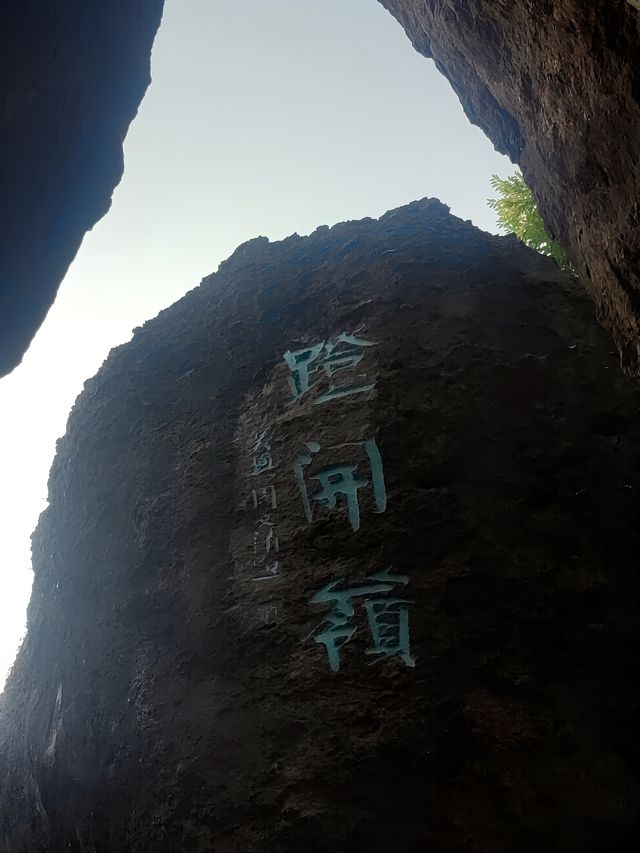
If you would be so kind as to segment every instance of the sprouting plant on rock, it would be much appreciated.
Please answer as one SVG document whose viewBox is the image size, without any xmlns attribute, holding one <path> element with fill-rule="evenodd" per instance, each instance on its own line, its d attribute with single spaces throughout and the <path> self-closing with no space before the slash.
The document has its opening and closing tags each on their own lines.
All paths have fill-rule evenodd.
<svg viewBox="0 0 640 853">
<path fill-rule="evenodd" d="M 497 212 L 499 225 L 504 231 L 513 233 L 528 246 L 544 255 L 551 256 L 561 269 L 573 272 L 573 268 L 560 244 L 551 238 L 547 231 L 532 194 L 521 173 L 517 172 L 513 175 L 503 179 L 494 174 L 490 181 L 492 188 L 499 194 L 498 198 L 487 199 L 489 206 Z"/>
</svg>

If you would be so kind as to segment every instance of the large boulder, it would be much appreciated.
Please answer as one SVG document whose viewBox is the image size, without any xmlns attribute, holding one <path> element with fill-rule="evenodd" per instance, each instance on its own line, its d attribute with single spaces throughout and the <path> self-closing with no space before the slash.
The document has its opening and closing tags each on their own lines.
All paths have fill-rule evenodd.
<svg viewBox="0 0 640 853">
<path fill-rule="evenodd" d="M 640 370 L 640 89 L 640 2 L 634 0 L 394 0 L 379 0 L 402 24 L 416 49 L 433 60 L 453 86 L 468 117 L 486 133 L 497 149 L 519 164 L 552 234 L 563 243 L 596 302 L 599 319 L 613 330 L 624 370 L 637 374 Z"/>
<path fill-rule="evenodd" d="M 86 232 L 107 212 L 113 191 L 123 173 L 122 142 L 150 81 L 150 51 L 162 14 L 163 0 L 4 0 L 0 5 L 0 377 L 17 365 L 53 301 L 59 285 Z"/>
<path fill-rule="evenodd" d="M 9 853 L 49 851 L 214 851 L 218 853 L 418 850 L 537 853 L 541 850 L 636 851 L 640 842 L 640 658 L 638 491 L 640 480 L 639 387 L 617 369 L 617 359 L 577 281 L 512 238 L 491 236 L 451 216 L 440 202 L 426 199 L 372 220 L 347 223 L 273 243 L 261 237 L 242 246 L 209 278 L 114 351 L 78 399 L 50 474 L 49 499 L 33 540 L 35 578 L 26 637 L 0 703 L 0 850 Z"/>
</svg>

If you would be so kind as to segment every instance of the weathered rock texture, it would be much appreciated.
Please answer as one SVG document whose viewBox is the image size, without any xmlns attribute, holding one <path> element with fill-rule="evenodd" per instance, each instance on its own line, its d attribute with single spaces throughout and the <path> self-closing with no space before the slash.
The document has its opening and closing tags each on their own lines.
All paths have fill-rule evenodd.
<svg viewBox="0 0 640 853">
<path fill-rule="evenodd" d="M 112 192 L 123 173 L 122 142 L 150 80 L 150 51 L 162 12 L 162 0 L 6 0 L 0 4 L 0 377 L 17 365 L 49 308 L 84 235 L 109 208 Z"/>
<path fill-rule="evenodd" d="M 262 238 L 246 243 L 213 275 L 116 349 L 77 401 L 50 475 L 50 502 L 34 537 L 35 582 L 26 637 L 0 708 L 0 850 L 5 851 L 212 851 L 223 853 L 333 851 L 521 853 L 553 851 L 636 851 L 640 842 L 640 703 L 638 521 L 640 388 L 619 371 L 607 334 L 593 321 L 591 305 L 575 280 L 512 238 L 494 238 L 451 216 L 438 201 L 422 201 L 373 220 L 343 224 L 272 244 Z M 408 614 L 411 648 L 376 663 L 362 596 L 353 600 L 356 635 L 340 650 L 340 670 L 332 673 L 323 644 L 313 641 L 329 609 L 309 600 L 333 580 L 352 587 L 385 570 L 408 578 L 394 607 Z M 342 332 L 358 336 L 362 362 L 333 376 L 312 373 L 313 388 L 294 401 L 282 353 L 337 339 Z M 358 463 L 361 527 L 353 532 L 343 496 L 333 509 L 316 501 L 321 466 Z M 386 512 L 364 447 L 374 439 L 380 452 L 387 495 Z M 313 517 L 307 522 L 293 467 L 302 452 Z M 264 580 L 270 523 L 277 538 L 278 576 Z M 317 402 L 330 386 L 374 383 L 373 389 Z"/>
<path fill-rule="evenodd" d="M 637 374 L 640 369 L 640 23 L 637 0 L 411 0 L 380 0 L 404 27 L 416 49 L 433 60 L 454 87 L 468 117 L 488 135 L 497 149 L 519 164 L 551 232 L 564 245 L 596 302 L 600 320 L 613 330 L 624 370 Z"/>
</svg>

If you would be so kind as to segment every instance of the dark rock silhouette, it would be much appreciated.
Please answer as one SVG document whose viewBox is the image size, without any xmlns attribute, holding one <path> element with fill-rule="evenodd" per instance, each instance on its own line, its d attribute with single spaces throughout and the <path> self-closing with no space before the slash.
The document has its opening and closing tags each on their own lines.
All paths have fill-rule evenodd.
<svg viewBox="0 0 640 853">
<path fill-rule="evenodd" d="M 5 0 L 0 5 L 0 377 L 19 363 L 54 299 L 60 283 L 76 253 L 84 235 L 109 209 L 112 192 L 123 174 L 122 142 L 150 80 L 150 51 L 162 14 L 163 0 Z"/>
<path fill-rule="evenodd" d="M 617 357 L 578 282 L 512 238 L 495 238 L 449 215 L 438 201 L 425 199 L 374 220 L 346 223 L 273 244 L 261 237 L 242 246 L 213 275 L 116 349 L 77 400 L 50 474 L 49 503 L 33 539 L 35 579 L 26 638 L 0 702 L 0 850 L 12 853 L 43 851 L 355 851 L 636 851 L 640 840 L 640 709 L 638 528 L 639 385 L 618 371 Z"/>
<path fill-rule="evenodd" d="M 640 145 L 640 17 L 638 0 L 458 0 L 379 0 L 401 22 L 417 51 L 432 59 L 453 86 L 469 119 L 487 134 L 497 149 L 519 164 L 552 234 L 563 244 L 596 302 L 600 321 L 613 330 L 624 370 L 637 374 L 640 369 Z"/>
</svg>

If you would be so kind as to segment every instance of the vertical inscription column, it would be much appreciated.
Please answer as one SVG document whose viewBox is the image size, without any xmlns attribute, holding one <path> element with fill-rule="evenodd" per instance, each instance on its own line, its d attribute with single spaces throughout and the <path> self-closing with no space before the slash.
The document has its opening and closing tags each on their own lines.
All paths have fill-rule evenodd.
<svg viewBox="0 0 640 853">
<path fill-rule="evenodd" d="M 334 673 L 340 670 L 341 650 L 357 633 L 359 626 L 355 608 L 364 611 L 371 642 L 365 653 L 373 662 L 397 655 L 409 668 L 416 665 L 410 650 L 408 600 L 398 594 L 408 584 L 409 578 L 387 570 L 370 573 L 362 584 L 347 585 L 344 579 L 329 582 L 311 598 L 310 604 L 329 605 L 329 612 L 309 636 L 325 647 L 330 668 Z M 361 529 L 360 493 L 369 490 L 377 513 L 386 512 L 387 498 L 382 458 L 375 438 L 371 435 L 354 442 L 352 436 L 343 435 L 343 443 L 325 448 L 334 458 L 329 464 L 313 465 L 322 456 L 323 446 L 315 437 L 308 441 L 293 462 L 293 471 L 307 522 L 312 524 L 318 507 L 334 510 L 342 504 L 345 508 L 353 534 Z M 377 343 L 357 335 L 344 332 L 332 340 L 319 342 L 310 347 L 284 354 L 284 360 L 289 368 L 289 385 L 295 402 L 316 389 L 313 405 L 338 406 L 346 397 L 357 398 L 366 396 L 375 389 L 377 378 L 363 371 L 365 355 Z M 339 453 L 337 460 L 332 450 Z"/>
<path fill-rule="evenodd" d="M 342 524 L 330 537 L 339 543 L 348 535 L 366 536 L 367 526 L 373 523 L 372 515 L 385 513 L 388 501 L 382 456 L 370 423 L 371 404 L 378 377 L 371 372 L 368 355 L 379 345 L 356 330 L 282 353 L 282 362 L 261 390 L 247 398 L 236 438 L 242 461 L 242 493 L 239 497 L 240 522 L 232 544 L 238 594 L 243 602 L 251 601 L 251 610 L 257 623 L 304 623 L 320 605 L 325 611 L 316 627 L 303 639 L 324 647 L 329 668 L 336 673 L 340 670 L 342 649 L 360 632 L 366 631 L 370 642 L 364 653 L 368 664 L 394 657 L 408 667 L 414 666 L 409 633 L 409 602 L 404 593 L 410 579 L 389 566 L 360 565 L 346 572 L 333 558 L 304 546 L 304 558 L 293 540 L 309 541 L 303 527 L 320 525 L 324 531 Z M 301 585 L 309 587 L 319 575 L 326 580 L 306 602 L 306 615 L 294 590 Z M 289 547 L 293 561 L 284 568 L 282 557 Z"/>
</svg>

